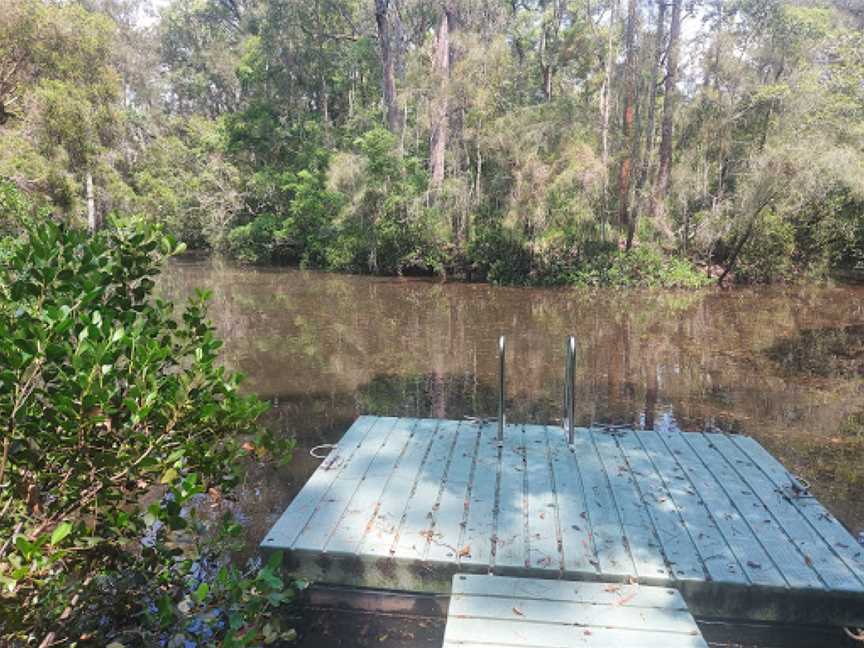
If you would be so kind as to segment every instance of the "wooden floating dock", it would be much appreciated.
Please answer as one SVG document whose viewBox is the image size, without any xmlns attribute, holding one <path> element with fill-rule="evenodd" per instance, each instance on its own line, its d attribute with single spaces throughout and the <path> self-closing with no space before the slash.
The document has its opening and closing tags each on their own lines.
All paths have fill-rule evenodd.
<svg viewBox="0 0 864 648">
<path fill-rule="evenodd" d="M 680 594 L 676 589 L 636 585 L 608 584 L 457 574 L 453 580 L 443 648 L 500 648 L 517 645 L 523 648 L 570 648 L 579 646 L 597 648 L 709 648 Z"/>
<path fill-rule="evenodd" d="M 735 435 L 578 428 L 571 448 L 560 426 L 506 425 L 502 445 L 497 442 L 496 423 L 360 416 L 326 458 L 261 543 L 264 549 L 282 549 L 295 573 L 317 582 L 407 591 L 449 593 L 454 573 L 636 584 L 678 589 L 695 616 L 864 627 L 864 548 L 785 468 L 752 438 Z"/>
</svg>

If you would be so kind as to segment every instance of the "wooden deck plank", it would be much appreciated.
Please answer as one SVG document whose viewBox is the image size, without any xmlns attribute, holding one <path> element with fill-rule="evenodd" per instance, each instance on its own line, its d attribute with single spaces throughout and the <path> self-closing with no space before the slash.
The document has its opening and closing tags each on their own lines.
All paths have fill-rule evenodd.
<svg viewBox="0 0 864 648">
<path fill-rule="evenodd" d="M 663 553 L 650 516 L 645 506 L 627 462 L 613 436 L 597 430 L 590 432 L 611 486 L 613 497 L 621 519 L 627 543 L 634 562 L 637 577 L 643 582 L 668 579 L 669 575 L 666 558 Z"/>
<path fill-rule="evenodd" d="M 369 528 L 363 536 L 361 543 L 357 550 L 358 555 L 367 555 L 375 557 L 390 557 L 405 511 L 427 454 L 434 439 L 438 422 L 432 419 L 416 420 L 413 433 L 402 458 L 391 476 L 386 487 L 380 495 L 378 507 L 373 513 Z"/>
<path fill-rule="evenodd" d="M 635 576 L 635 568 L 632 557 L 624 540 L 625 536 L 614 500 L 608 478 L 604 471 L 591 436 L 588 430 L 580 428 L 574 440 L 573 453 L 580 466 L 588 512 L 587 517 L 593 537 L 600 572 L 602 576 L 625 577 Z"/>
<path fill-rule="evenodd" d="M 792 503 L 745 453 L 725 434 L 713 433 L 705 435 L 723 454 L 727 460 L 742 477 L 761 501 L 764 506 L 784 529 L 788 536 L 801 553 L 799 560 L 816 570 L 829 588 L 839 591 L 862 592 L 861 583 L 855 575 L 812 527 Z M 781 570 L 786 566 L 780 565 Z"/>
<path fill-rule="evenodd" d="M 783 528 L 793 543 L 801 553 L 801 560 L 815 570 L 830 589 L 841 591 L 862 592 L 861 583 L 855 575 L 818 533 L 813 528 L 791 501 L 728 435 L 715 433 L 705 435 L 723 454 L 727 460 L 748 484 L 765 507 Z"/>
<path fill-rule="evenodd" d="M 442 488 L 439 505 L 433 512 L 430 539 L 426 557 L 428 561 L 449 563 L 455 565 L 459 554 L 464 552 L 461 543 L 468 506 L 468 495 L 477 446 L 479 433 L 477 426 L 463 421 L 459 426 L 457 432 L 458 436 Z"/>
<path fill-rule="evenodd" d="M 713 443 L 701 434 L 688 434 L 681 437 L 695 452 L 719 485 L 736 504 L 738 510 L 770 557 L 773 564 L 792 588 L 823 590 L 824 586 L 817 573 L 803 562 L 801 555 L 781 526 L 765 508 L 761 501 Z"/>
<path fill-rule="evenodd" d="M 657 434 L 652 432 L 635 432 L 637 436 L 654 464 L 658 469 L 691 537 L 712 580 L 722 582 L 748 584 L 749 580 L 709 511 L 674 454 L 670 454 Z"/>
<path fill-rule="evenodd" d="M 425 556 L 429 532 L 429 522 L 433 509 L 437 505 L 443 478 L 457 438 L 456 431 L 459 422 L 451 421 L 440 421 L 431 444 L 428 457 L 422 468 L 403 517 L 392 554 L 397 558 L 413 560 L 421 560 Z"/>
<path fill-rule="evenodd" d="M 699 636 L 675 634 L 664 632 L 652 632 L 624 629 L 498 620 L 492 624 L 487 619 L 455 618 L 448 620 L 444 644 L 466 645 L 491 644 L 495 645 L 540 648 L 571 648 L 575 646 L 629 648 L 707 648 L 707 643 Z"/>
<path fill-rule="evenodd" d="M 562 569 L 561 545 L 557 509 L 557 496 L 552 479 L 547 446 L 547 427 L 537 425 L 526 425 L 524 439 L 526 463 L 526 498 L 528 529 L 528 546 L 526 568 Z"/>
<path fill-rule="evenodd" d="M 458 595 L 505 597 L 577 603 L 587 603 L 642 608 L 662 608 L 668 610 L 686 610 L 687 607 L 679 591 L 672 588 L 647 586 L 618 583 L 606 583 L 497 576 L 493 578 L 483 578 L 476 575 L 459 574 L 453 579 L 451 593 Z"/>
<path fill-rule="evenodd" d="M 453 576 L 444 645 L 473 645 L 532 646 L 543 648 L 561 648 L 580 645 L 593 647 L 626 646 L 645 648 L 707 648 L 695 622 L 678 593 L 672 589 L 651 587 L 461 574 Z"/>
<path fill-rule="evenodd" d="M 330 554 L 356 554 L 356 548 L 362 541 L 379 506 L 381 496 L 385 492 L 392 476 L 406 451 L 416 423 L 414 419 L 405 419 L 399 418 L 397 422 L 371 463 L 324 546 L 324 551 Z"/>
<path fill-rule="evenodd" d="M 356 419 L 336 446 L 321 463 L 301 490 L 270 530 L 264 540 L 263 545 L 275 545 L 285 548 L 292 548 L 297 538 L 303 530 L 330 487 L 350 460 L 352 455 L 359 447 L 375 423 L 378 417 L 361 416 Z"/>
<path fill-rule="evenodd" d="M 633 430 L 617 430 L 616 439 L 626 458 L 653 522 L 665 554 L 669 562 L 669 568 L 676 580 L 705 581 L 706 573 L 700 555 L 683 523 L 680 513 L 671 496 L 665 483 L 654 464 Z"/>
<path fill-rule="evenodd" d="M 447 594 L 455 570 L 511 577 L 600 581 L 612 600 L 629 600 L 628 582 L 676 588 L 699 615 L 858 626 L 864 625 L 864 583 L 859 580 L 855 541 L 811 496 L 787 489 L 788 473 L 753 440 L 668 431 L 652 432 L 577 430 L 572 451 L 559 427 L 507 425 L 503 448 L 496 444 L 496 425 L 362 416 L 339 442 L 261 544 L 264 549 L 284 549 L 286 564 L 297 576 L 334 584 Z M 701 557 L 722 562 L 709 551 L 719 546 L 740 565 L 739 580 L 717 578 L 702 566 Z M 507 594 L 524 600 L 537 598 L 520 584 Z M 648 574 L 662 559 L 670 573 L 653 578 Z"/>
<path fill-rule="evenodd" d="M 600 565 L 594 547 L 584 487 L 579 465 L 574 452 L 569 448 L 564 430 L 556 434 L 554 428 L 547 428 L 547 438 L 553 475 L 557 493 L 557 505 L 562 541 L 563 564 L 564 574 L 599 574 Z"/>
<path fill-rule="evenodd" d="M 520 425 L 507 429 L 501 455 L 497 500 L 498 510 L 496 519 L 494 573 L 503 573 L 512 568 L 524 568 L 527 560 L 526 529 L 525 458 L 524 427 Z"/>
<path fill-rule="evenodd" d="M 605 604 L 527 599 L 516 597 L 498 597 L 459 595 L 451 595 L 448 617 L 467 617 L 495 621 L 501 619 L 530 623 L 557 624 L 570 625 L 574 623 L 589 627 L 611 627 L 630 630 L 640 630 L 684 634 L 689 634 L 694 628 L 693 618 L 687 610 L 662 610 L 661 614 L 647 614 L 645 608 L 630 608 Z"/>
<path fill-rule="evenodd" d="M 495 530 L 495 515 L 497 482 L 499 466 L 499 453 L 496 424 L 488 423 L 481 425 L 470 495 L 468 499 L 468 509 L 465 521 L 465 530 L 461 542 L 459 564 L 464 567 L 489 568 L 492 562 L 492 549 Z"/>
<path fill-rule="evenodd" d="M 733 551 L 751 583 L 772 587 L 786 587 L 787 583 L 771 559 L 747 522 L 743 519 L 734 502 L 723 489 L 685 440 L 681 432 L 673 430 L 656 433 L 656 437 L 662 442 L 669 454 L 675 456 L 679 464 L 684 470 L 693 487 L 716 523 L 725 541 Z"/>
<path fill-rule="evenodd" d="M 351 459 L 332 484 L 317 508 L 313 516 L 298 537 L 294 544 L 294 549 L 303 549 L 322 550 L 337 524 L 342 517 L 350 502 L 379 453 L 386 450 L 388 440 L 399 419 L 391 417 L 381 417 L 375 421 L 374 425 L 368 436 L 352 455 Z"/>
<path fill-rule="evenodd" d="M 783 465 L 754 440 L 748 437 L 737 436 L 732 438 L 736 445 L 746 453 L 763 471 L 773 482 L 777 488 L 787 488 L 793 483 L 798 490 L 790 489 L 790 500 L 832 550 L 856 576 L 860 582 L 864 582 L 864 550 L 848 530 L 810 493 L 808 489 L 786 470 Z"/>
</svg>

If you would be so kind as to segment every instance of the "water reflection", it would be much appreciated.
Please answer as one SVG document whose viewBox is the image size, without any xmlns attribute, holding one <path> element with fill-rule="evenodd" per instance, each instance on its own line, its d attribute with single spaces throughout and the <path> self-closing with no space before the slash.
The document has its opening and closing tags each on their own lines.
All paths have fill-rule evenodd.
<svg viewBox="0 0 864 648">
<path fill-rule="evenodd" d="M 337 440 L 358 413 L 446 417 L 494 415 L 498 334 L 508 335 L 509 420 L 549 423 L 561 417 L 565 335 L 578 336 L 576 381 L 577 423 L 625 423 L 650 429 L 662 415 L 688 431 L 712 426 L 755 436 L 794 470 L 811 481 L 815 489 L 840 518 L 857 530 L 864 524 L 864 503 L 856 496 L 859 444 L 832 451 L 832 442 L 862 408 L 864 341 L 864 287 L 803 287 L 699 292 L 593 291 L 499 288 L 483 285 L 443 284 L 423 280 L 356 277 L 287 270 L 254 270 L 201 261 L 173 263 L 161 286 L 170 298 L 182 299 L 196 286 L 213 290 L 211 316 L 225 341 L 224 358 L 227 365 L 248 375 L 247 387 L 274 402 L 273 422 L 299 439 L 297 458 L 288 469 L 262 471 L 250 484 L 246 507 L 253 522 L 251 533 L 261 535 L 319 463 L 306 452 L 311 446 Z"/>
</svg>

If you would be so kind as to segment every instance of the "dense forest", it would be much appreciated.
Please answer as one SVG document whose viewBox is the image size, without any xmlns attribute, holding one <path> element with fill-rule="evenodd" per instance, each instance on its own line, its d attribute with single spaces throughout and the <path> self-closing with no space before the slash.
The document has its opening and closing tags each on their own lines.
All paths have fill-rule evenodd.
<svg viewBox="0 0 864 648">
<path fill-rule="evenodd" d="M 159 223 L 190 248 L 213 251 L 247 263 L 285 263 L 350 272 L 419 273 L 506 283 L 694 286 L 713 281 L 763 282 L 864 270 L 864 8 L 858 0 L 448 0 L 172 0 L 156 8 L 144 0 L 6 0 L 0 20 L 0 226 L 9 233 L 20 227 L 21 213 L 87 223 L 93 231 L 128 213 Z"/>
</svg>

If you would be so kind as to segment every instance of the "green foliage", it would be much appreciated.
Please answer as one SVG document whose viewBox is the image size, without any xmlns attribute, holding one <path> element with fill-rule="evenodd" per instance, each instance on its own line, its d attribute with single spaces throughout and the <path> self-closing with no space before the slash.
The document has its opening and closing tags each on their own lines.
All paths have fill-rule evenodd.
<svg viewBox="0 0 864 648">
<path fill-rule="evenodd" d="M 781 219 L 773 212 L 769 212 L 762 217 L 761 225 L 748 240 L 742 249 L 736 268 L 736 279 L 746 283 L 769 283 L 782 280 L 788 276 L 795 247 L 794 230 L 791 224 Z"/>
<path fill-rule="evenodd" d="M 625 133 L 620 113 L 630 73 L 615 56 L 627 14 L 619 12 L 620 24 L 608 24 L 612 1 L 493 5 L 479 13 L 460 1 L 452 9 L 460 24 L 448 71 L 442 76 L 431 26 L 440 24 L 440 6 L 416 4 L 376 20 L 373 3 L 254 0 L 170 0 L 154 26 L 141 28 L 132 3 L 48 3 L 41 0 L 13 0 L 0 17 L 0 172 L 58 215 L 79 223 L 87 208 L 86 187 L 92 177 L 97 221 L 114 213 L 135 213 L 157 223 L 189 247 L 227 254 L 244 263 L 281 263 L 380 274 L 424 273 L 488 279 L 499 283 L 697 285 L 690 261 L 729 268 L 742 281 L 774 281 L 797 273 L 857 272 L 864 263 L 861 217 L 864 159 L 864 42 L 854 14 L 834 4 L 792 0 L 711 0 L 696 36 L 678 44 L 696 59 L 704 77 L 687 94 L 649 97 L 650 83 L 637 83 L 635 123 Z M 644 82 L 663 65 L 654 48 L 657 13 L 635 25 L 634 69 Z M 671 191 L 658 187 L 660 125 L 668 104 L 672 121 Z M 397 104 L 386 119 L 381 110 L 386 75 L 378 29 L 388 28 Z M 431 174 L 437 134 L 445 135 L 443 179 Z M 635 255 L 617 254 L 631 219 L 636 219 Z M 741 259 L 732 258 L 738 234 L 756 224 Z M 630 157 L 630 188 L 617 187 L 623 160 Z"/>
<path fill-rule="evenodd" d="M 249 223 L 232 229 L 227 238 L 227 250 L 230 255 L 242 263 L 268 263 L 273 261 L 275 246 L 276 232 L 279 226 L 278 220 L 272 213 L 259 216 Z"/>
<path fill-rule="evenodd" d="M 20 231 L 21 225 L 33 215 L 33 206 L 29 198 L 12 182 L 0 176 L 0 240 L 7 236 L 16 234 Z"/>
<path fill-rule="evenodd" d="M 190 248 L 222 251 L 226 243 L 225 239 L 241 208 L 241 180 L 239 170 L 227 160 L 224 151 L 226 140 L 224 130 L 219 122 L 201 117 L 193 117 L 186 120 L 177 120 L 170 124 L 165 133 L 144 149 L 131 175 L 130 182 L 134 191 L 131 208 L 151 221 L 164 224 L 167 230 Z"/>
<path fill-rule="evenodd" d="M 226 498 L 242 476 L 246 443 L 262 456 L 289 457 L 291 444 L 272 435 L 256 423 L 266 404 L 237 392 L 242 378 L 217 365 L 220 343 L 205 315 L 206 292 L 197 294 L 175 320 L 175 307 L 152 294 L 162 258 L 181 249 L 172 238 L 137 221 L 118 220 L 112 229 L 93 236 L 46 221 L 25 225 L 25 236 L 13 243 L 0 276 L 0 417 L 6 422 L 0 459 L 0 537 L 1 631 L 4 642 L 40 642 L 49 631 L 61 631 L 68 642 L 85 635 L 101 642 L 130 631 L 142 636 L 140 643 L 150 645 L 167 632 L 185 632 L 191 603 L 223 624 L 211 633 L 237 645 L 258 634 L 270 611 L 284 596 L 273 563 L 256 577 L 228 566 L 221 557 L 238 528 L 227 516 L 211 522 L 198 517 L 196 505 L 203 493 Z M 208 584 L 201 574 L 219 562 L 217 585 Z M 149 603 L 159 611 L 154 617 L 145 612 Z M 161 502 L 145 503 L 161 492 Z M 111 623 L 98 623 L 105 614 Z"/>
<path fill-rule="evenodd" d="M 477 276 L 493 283 L 510 284 L 526 284 L 530 282 L 531 264 L 531 257 L 523 242 L 511 232 L 497 225 L 486 225 L 478 227 L 478 232 L 469 247 L 469 257 L 472 261 L 473 269 Z"/>
<path fill-rule="evenodd" d="M 569 281 L 577 285 L 596 286 L 661 288 L 682 288 L 693 289 L 703 287 L 711 281 L 705 274 L 701 273 L 687 260 L 674 257 L 667 257 L 657 250 L 648 246 L 641 246 L 625 252 L 614 250 L 608 248 L 595 256 L 588 257 L 585 264 L 574 272 Z"/>
</svg>

